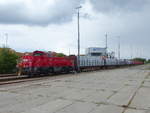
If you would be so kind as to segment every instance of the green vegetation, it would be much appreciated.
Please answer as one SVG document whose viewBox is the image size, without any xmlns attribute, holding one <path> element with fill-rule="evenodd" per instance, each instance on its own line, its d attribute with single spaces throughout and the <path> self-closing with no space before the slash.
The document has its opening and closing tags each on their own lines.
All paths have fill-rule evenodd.
<svg viewBox="0 0 150 113">
<path fill-rule="evenodd" d="M 65 54 L 61 53 L 57 53 L 56 56 L 58 57 L 62 57 L 67 56 Z"/>
<path fill-rule="evenodd" d="M 135 58 L 132 60 L 137 61 L 146 62 L 146 59 L 144 58 Z"/>
<path fill-rule="evenodd" d="M 146 63 L 150 63 L 150 59 L 148 59 Z"/>
<path fill-rule="evenodd" d="M 150 59 L 140 58 L 135 58 L 132 60 L 137 61 L 141 61 L 145 63 L 150 63 Z"/>
<path fill-rule="evenodd" d="M 16 68 L 17 60 L 19 57 L 15 54 L 16 53 L 7 48 L 1 48 L 0 51 L 0 74 L 3 74 L 10 73 L 14 72 L 15 68 Z"/>
</svg>

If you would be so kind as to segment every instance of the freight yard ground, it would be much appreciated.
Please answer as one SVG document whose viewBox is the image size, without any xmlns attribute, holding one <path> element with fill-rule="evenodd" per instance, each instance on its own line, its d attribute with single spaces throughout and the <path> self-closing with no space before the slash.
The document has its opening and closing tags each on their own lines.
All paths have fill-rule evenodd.
<svg viewBox="0 0 150 113">
<path fill-rule="evenodd" d="M 98 72 L 89 72 L 72 75 L 72 74 L 65 76 L 61 75 L 55 79 L 51 79 L 28 82 L 15 84 L 7 85 L 0 86 L 0 113 L 150 113 L 150 65 L 146 65 L 144 66 L 139 66 L 119 69 L 96 71 Z"/>
</svg>

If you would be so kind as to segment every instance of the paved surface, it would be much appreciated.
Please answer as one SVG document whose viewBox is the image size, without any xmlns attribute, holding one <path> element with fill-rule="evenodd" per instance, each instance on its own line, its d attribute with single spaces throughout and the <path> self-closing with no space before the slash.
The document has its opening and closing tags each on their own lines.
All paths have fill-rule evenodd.
<svg viewBox="0 0 150 113">
<path fill-rule="evenodd" d="M 149 65 L 145 66 L 140 66 L 121 69 L 110 70 L 106 70 L 95 72 L 91 72 L 78 74 L 65 77 L 61 77 L 53 80 L 49 79 L 43 81 L 29 82 L 20 84 L 16 84 L 9 86 L 0 86 L 0 113 L 150 113 L 150 70 Z"/>
</svg>

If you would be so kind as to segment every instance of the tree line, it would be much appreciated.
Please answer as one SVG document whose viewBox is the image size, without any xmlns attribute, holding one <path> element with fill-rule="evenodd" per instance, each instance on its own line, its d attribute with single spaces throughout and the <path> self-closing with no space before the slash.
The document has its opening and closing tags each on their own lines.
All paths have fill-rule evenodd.
<svg viewBox="0 0 150 113">
<path fill-rule="evenodd" d="M 16 71 L 17 59 L 20 57 L 18 56 L 17 56 L 15 52 L 11 51 L 11 49 L 7 48 L 1 48 L 0 51 L 0 74 L 13 73 Z"/>
</svg>

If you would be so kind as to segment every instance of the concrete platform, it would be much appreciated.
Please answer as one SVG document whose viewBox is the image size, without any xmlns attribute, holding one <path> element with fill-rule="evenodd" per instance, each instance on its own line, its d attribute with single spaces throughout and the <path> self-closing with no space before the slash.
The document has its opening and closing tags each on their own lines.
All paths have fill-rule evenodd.
<svg viewBox="0 0 150 113">
<path fill-rule="evenodd" d="M 46 80 L 41 80 L 32 82 L 28 82 L 8 85 L 0 86 L 0 113 L 150 113 L 150 70 L 148 70 L 150 65 L 146 65 L 144 66 L 139 66 L 126 68 L 109 70 L 105 70 L 94 72 L 81 73 L 76 75 L 67 74 L 69 75 L 67 76 L 58 78 L 54 79 L 50 78 Z"/>
</svg>

